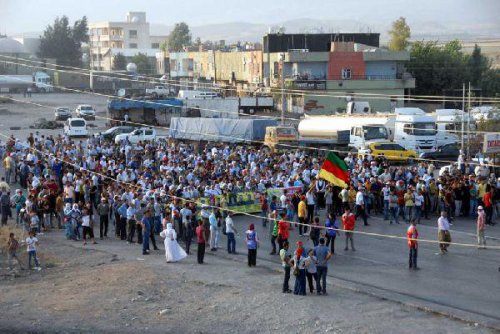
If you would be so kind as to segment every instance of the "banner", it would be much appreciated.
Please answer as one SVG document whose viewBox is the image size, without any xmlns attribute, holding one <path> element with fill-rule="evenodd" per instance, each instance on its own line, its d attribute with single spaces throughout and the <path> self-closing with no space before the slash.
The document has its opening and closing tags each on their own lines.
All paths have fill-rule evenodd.
<svg viewBox="0 0 500 334">
<path fill-rule="evenodd" d="M 484 137 L 484 147 L 483 152 L 487 154 L 500 153 L 500 134 L 494 133 L 486 133 Z"/>
<path fill-rule="evenodd" d="M 225 196 L 226 209 L 238 212 L 245 213 L 259 213 L 261 209 L 259 198 L 254 192 L 242 192 L 235 194 L 221 195 L 217 195 L 209 197 L 203 197 L 199 199 L 199 202 L 210 206 L 221 207 L 221 198 Z"/>
</svg>

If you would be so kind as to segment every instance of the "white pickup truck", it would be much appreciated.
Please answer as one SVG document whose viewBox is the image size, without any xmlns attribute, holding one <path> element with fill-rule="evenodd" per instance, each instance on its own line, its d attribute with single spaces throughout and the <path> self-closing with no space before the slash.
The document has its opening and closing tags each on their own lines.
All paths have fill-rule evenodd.
<svg viewBox="0 0 500 334">
<path fill-rule="evenodd" d="M 157 85 L 153 87 L 155 88 L 148 88 L 146 89 L 146 93 L 147 95 L 151 95 L 155 97 L 164 96 L 168 96 L 170 91 L 169 90 L 168 88 L 162 85 Z"/>
<path fill-rule="evenodd" d="M 126 133 L 120 134 L 115 137 L 115 144 L 119 144 L 124 141 L 128 140 L 129 143 L 136 144 L 141 142 L 157 140 L 166 138 L 166 136 L 158 136 L 155 129 L 149 128 L 139 128 L 130 133 Z"/>
</svg>

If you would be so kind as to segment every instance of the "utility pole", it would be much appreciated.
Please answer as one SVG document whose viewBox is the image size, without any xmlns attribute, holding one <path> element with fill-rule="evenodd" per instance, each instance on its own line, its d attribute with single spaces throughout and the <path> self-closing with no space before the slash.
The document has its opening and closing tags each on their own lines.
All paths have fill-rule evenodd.
<svg viewBox="0 0 500 334">
<path fill-rule="evenodd" d="M 465 154 L 464 147 L 464 126 L 465 108 L 465 83 L 463 83 L 463 89 L 462 104 L 462 108 L 461 127 L 461 150 L 463 154 Z"/>
<path fill-rule="evenodd" d="M 281 120 L 281 125 L 284 125 L 285 113 L 285 84 L 284 67 L 284 63 L 285 53 L 283 53 L 282 52 L 280 61 L 281 63 L 281 95 L 282 101 Z"/>
<path fill-rule="evenodd" d="M 470 130 L 470 120 L 471 102 L 471 84 L 469 81 L 468 86 L 468 111 L 467 116 L 468 114 L 468 118 L 467 125 L 468 123 L 467 132 L 468 133 L 467 140 L 467 144 L 468 150 L 467 157 L 469 161 L 470 159 L 470 135 L 471 137 Z"/>
</svg>

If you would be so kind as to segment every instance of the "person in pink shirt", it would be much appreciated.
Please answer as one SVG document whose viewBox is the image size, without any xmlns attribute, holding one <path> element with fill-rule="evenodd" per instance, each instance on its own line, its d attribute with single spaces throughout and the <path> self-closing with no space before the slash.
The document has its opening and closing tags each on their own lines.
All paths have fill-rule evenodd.
<svg viewBox="0 0 500 334">
<path fill-rule="evenodd" d="M 482 249 L 486 248 L 486 243 L 484 234 L 485 232 L 485 221 L 486 216 L 484 211 L 483 206 L 478 206 L 477 228 L 478 249 Z"/>
</svg>

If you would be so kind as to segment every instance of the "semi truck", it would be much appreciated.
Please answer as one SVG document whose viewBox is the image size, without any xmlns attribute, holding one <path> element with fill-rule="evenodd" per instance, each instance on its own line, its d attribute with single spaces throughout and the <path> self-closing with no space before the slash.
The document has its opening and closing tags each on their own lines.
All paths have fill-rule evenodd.
<svg viewBox="0 0 500 334">
<path fill-rule="evenodd" d="M 267 127 L 277 127 L 277 121 L 273 119 L 243 119 L 221 118 L 201 118 L 173 117 L 170 122 L 169 135 L 171 138 L 198 142 L 202 141 L 213 142 L 236 143 L 260 144 L 264 141 Z"/>
<path fill-rule="evenodd" d="M 23 92 L 30 88 L 35 92 L 53 92 L 52 78 L 45 72 L 38 71 L 30 75 L 0 75 L 0 92 L 9 93 L 18 93 Z"/>
<path fill-rule="evenodd" d="M 438 147 L 453 143 L 456 143 L 460 141 L 460 133 L 462 130 L 462 119 L 464 123 L 464 138 L 467 138 L 467 127 L 470 126 L 470 131 L 475 131 L 476 127 L 475 119 L 462 111 L 458 109 L 437 109 L 435 113 L 437 128 L 438 131 L 437 136 Z"/>
<path fill-rule="evenodd" d="M 318 147 L 356 151 L 365 148 L 371 143 L 389 142 L 393 140 L 407 149 L 412 149 L 420 153 L 432 150 L 436 147 L 436 126 L 434 118 L 418 108 L 396 108 L 395 113 L 359 114 L 347 114 L 328 116 L 306 116 L 298 125 L 297 131 L 292 127 L 281 126 L 274 129 L 267 128 L 266 145 L 273 149 L 293 145 Z"/>
</svg>

